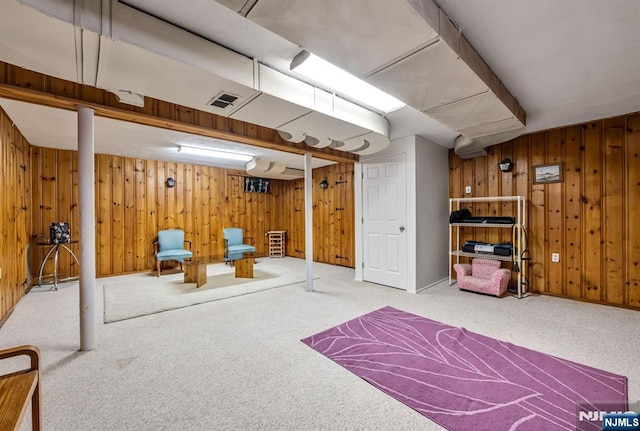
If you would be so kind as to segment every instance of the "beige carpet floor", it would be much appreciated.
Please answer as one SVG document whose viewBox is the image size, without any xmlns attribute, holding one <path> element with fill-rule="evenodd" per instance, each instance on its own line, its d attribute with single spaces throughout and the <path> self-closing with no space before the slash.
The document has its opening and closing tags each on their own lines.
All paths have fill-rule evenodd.
<svg viewBox="0 0 640 431">
<path fill-rule="evenodd" d="M 235 268 L 228 265 L 220 264 L 209 265 L 207 269 L 208 278 L 207 283 L 196 289 L 196 283 L 184 283 L 183 273 L 160 276 L 142 275 L 130 280 L 104 284 L 104 323 L 111 323 L 204 303 L 239 296 L 302 282 L 306 279 L 304 272 L 294 272 L 269 260 L 254 265 L 254 278 L 235 278 Z"/>
<path fill-rule="evenodd" d="M 79 353 L 79 291 L 77 282 L 61 286 L 59 291 L 32 292 L 23 297 L 0 330 L 0 348 L 32 343 L 41 349 L 43 429 L 47 431 L 295 431 L 299 430 L 404 431 L 442 431 L 439 426 L 303 344 L 299 340 L 386 305 L 454 326 L 628 377 L 630 402 L 640 401 L 640 368 L 637 361 L 640 342 L 640 312 L 546 296 L 497 298 L 463 291 L 443 283 L 415 294 L 371 283 L 354 281 L 354 269 L 315 263 L 313 274 L 319 276 L 312 294 L 302 283 L 109 324 L 97 321 L 97 349 Z M 151 276 L 135 274 L 96 280 L 97 312 L 102 313 L 102 285 Z M 305 271 L 304 259 L 270 259 L 293 272 Z M 21 431 L 31 430 L 29 412 Z"/>
</svg>

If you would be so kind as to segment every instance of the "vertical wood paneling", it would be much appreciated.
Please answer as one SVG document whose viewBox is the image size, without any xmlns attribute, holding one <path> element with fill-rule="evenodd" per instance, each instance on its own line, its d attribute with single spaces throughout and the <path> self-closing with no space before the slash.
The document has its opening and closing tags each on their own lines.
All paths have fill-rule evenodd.
<svg viewBox="0 0 640 431">
<path fill-rule="evenodd" d="M 112 199 L 111 212 L 111 231 L 112 237 L 110 245 L 111 251 L 111 273 L 118 274 L 126 272 L 124 263 L 125 259 L 124 242 L 125 232 L 124 211 L 125 188 L 122 161 L 122 157 L 114 156 L 110 156 L 111 174 L 111 193 Z"/>
<path fill-rule="evenodd" d="M 185 180 L 184 176 L 185 166 L 181 163 L 175 164 L 174 163 L 172 176 L 176 183 L 172 191 L 172 195 L 174 199 L 174 213 L 172 216 L 172 224 L 183 228 L 187 232 L 185 213 L 185 201 L 186 197 L 185 188 Z"/>
<path fill-rule="evenodd" d="M 222 200 L 225 196 L 220 193 L 224 184 L 224 179 L 218 174 L 218 170 L 211 169 L 209 177 L 209 205 L 208 205 L 210 217 L 209 218 L 210 222 L 208 235 L 209 241 L 209 246 L 207 251 L 209 255 L 220 253 L 220 251 L 224 251 L 224 242 L 222 239 L 222 232 L 220 229 L 223 223 L 223 213 Z"/>
<path fill-rule="evenodd" d="M 312 205 L 313 221 L 314 225 L 319 225 L 327 222 L 325 219 L 326 209 L 328 202 L 327 196 L 332 193 L 333 185 L 327 177 L 327 183 L 332 184 L 326 188 L 328 189 L 322 189 L 318 186 L 312 188 Z M 331 251 L 325 248 L 314 247 L 314 261 L 322 261 L 326 260 Z M 321 241 L 321 233 L 319 229 L 314 229 L 313 234 L 313 241 L 314 245 Z M 319 178 L 318 176 L 313 176 L 313 183 L 318 184 L 326 178 L 326 177 Z"/>
<path fill-rule="evenodd" d="M 546 278 L 547 291 L 553 294 L 562 295 L 566 293 L 562 263 L 563 225 L 563 218 L 562 220 L 563 209 L 562 182 L 545 185 L 546 199 L 547 229 L 548 233 L 545 237 L 545 243 L 546 253 L 544 256 L 544 266 L 546 269 L 545 279 Z M 565 138 L 565 129 L 557 129 L 551 131 L 547 134 L 546 163 L 562 163 L 562 154 Z M 551 253 L 559 253 L 562 260 L 558 263 L 551 262 Z"/>
<path fill-rule="evenodd" d="M 165 190 L 165 199 L 166 211 L 165 224 L 169 226 L 181 226 L 177 223 L 176 216 L 176 187 L 168 187 L 166 184 L 166 180 L 169 178 L 173 178 L 175 181 L 176 175 L 176 163 L 166 163 L 166 167 L 165 171 L 166 177 L 163 182 L 163 186 Z"/>
<path fill-rule="evenodd" d="M 194 256 L 206 256 L 202 246 L 202 232 L 200 227 L 203 222 L 203 207 L 202 202 L 204 199 L 202 195 L 202 182 L 205 181 L 202 177 L 204 167 L 196 165 L 193 171 L 193 225 L 191 233 L 193 244 L 193 252 Z M 235 197 L 233 201 L 238 202 L 239 198 L 237 195 L 237 188 L 233 188 L 231 196 Z M 159 231 L 161 228 L 162 224 L 157 225 Z M 239 209 L 235 208 L 236 212 Z M 158 223 L 161 223 L 160 218 Z"/>
<path fill-rule="evenodd" d="M 155 184 L 151 184 L 156 188 L 156 203 L 155 203 L 157 219 L 156 218 L 157 226 L 157 230 L 160 230 L 161 226 L 167 226 L 167 208 L 166 210 L 167 201 L 165 185 L 166 177 L 165 173 L 166 163 L 157 162 L 154 180 Z"/>
<path fill-rule="evenodd" d="M 71 216 L 72 196 L 72 178 L 71 174 L 72 166 L 72 151 L 62 151 L 57 154 L 57 165 L 56 186 L 57 197 L 56 201 L 56 217 L 54 221 L 69 222 L 70 226 L 74 225 L 74 221 Z M 73 269 L 71 262 L 75 263 L 69 254 L 62 251 L 59 255 L 59 260 L 60 276 L 63 277 L 73 274 Z"/>
<path fill-rule="evenodd" d="M 146 181 L 145 186 L 146 225 L 147 242 L 145 240 L 146 250 L 146 268 L 153 268 L 155 264 L 153 241 L 157 239 L 158 224 L 157 213 L 157 175 L 157 163 L 154 161 L 145 160 L 145 177 Z"/>
<path fill-rule="evenodd" d="M 633 307 L 640 308 L 640 223 L 637 222 L 640 203 L 640 114 L 628 116 L 625 157 L 626 189 L 624 211 L 626 238 L 625 256 L 626 260 L 626 277 L 625 284 L 627 288 L 627 300 L 626 304 Z"/>
<path fill-rule="evenodd" d="M 456 155 L 454 151 L 449 151 L 449 195 L 451 197 L 463 197 L 463 188 L 461 184 L 462 177 L 461 168 L 461 161 L 460 157 Z"/>
<path fill-rule="evenodd" d="M 292 184 L 294 186 L 293 193 L 293 202 L 292 227 L 291 229 L 294 234 L 294 256 L 296 257 L 305 258 L 305 212 L 304 189 L 304 180 L 299 180 Z"/>
<path fill-rule="evenodd" d="M 192 241 L 192 251 L 195 251 L 195 244 L 193 243 L 196 239 L 194 233 L 194 202 L 193 198 L 194 188 L 194 166 L 189 164 L 185 164 L 183 177 L 184 179 L 185 201 L 185 214 L 184 221 L 185 239 Z"/>
<path fill-rule="evenodd" d="M 500 194 L 501 178 L 502 174 L 500 170 L 490 169 L 486 168 L 489 166 L 497 166 L 501 160 L 500 147 L 496 146 L 488 148 L 488 155 L 486 159 L 487 167 L 485 167 L 487 175 L 486 189 L 484 193 L 488 196 L 499 196 Z M 485 229 L 486 241 L 493 244 L 500 242 L 500 236 L 502 229 Z M 487 204 L 487 216 L 497 216 L 501 214 L 501 204 L 497 202 L 492 202 Z"/>
<path fill-rule="evenodd" d="M 354 190 L 354 169 L 353 165 L 342 165 L 344 169 L 340 176 L 341 180 L 346 182 L 342 190 L 340 197 L 340 206 L 344 208 L 340 227 L 338 232 L 339 254 L 344 257 L 339 264 L 344 266 L 355 267 L 355 213 Z"/>
<path fill-rule="evenodd" d="M 529 268 L 529 276 L 532 290 L 539 292 L 544 292 L 548 291 L 545 276 L 545 263 L 550 260 L 546 251 L 545 242 L 546 235 L 532 235 L 529 235 L 529 247 L 532 257 Z M 531 186 L 530 203 L 530 213 L 529 224 L 531 232 L 540 232 L 544 230 L 546 221 L 545 200 L 545 189 L 546 185 L 538 184 L 533 184 L 533 179 L 529 178 Z M 546 160 L 545 155 L 545 134 L 537 134 L 530 137 L 530 158 L 532 166 L 545 164 Z"/>
<path fill-rule="evenodd" d="M 529 280 L 533 291 L 595 302 L 640 308 L 640 229 L 635 221 L 640 210 L 640 114 L 629 115 L 526 135 L 487 149 L 486 166 L 482 162 L 461 160 L 451 150 L 450 155 L 450 197 L 464 196 L 464 185 L 475 184 L 473 196 L 494 195 L 520 195 L 528 198 L 527 218 L 530 255 Z M 562 163 L 564 179 L 561 183 L 533 185 L 532 166 L 548 163 Z M 498 188 L 493 184 L 493 175 L 497 170 L 496 159 L 510 157 L 516 163 L 513 175 L 503 175 Z M 551 253 L 560 253 L 560 263 L 551 263 Z M 478 184 L 487 181 L 486 193 Z M 507 207 L 502 207 L 503 214 L 507 214 Z"/>
<path fill-rule="evenodd" d="M 499 178 L 499 185 L 498 190 L 494 196 L 505 195 L 503 196 L 517 195 L 514 191 L 514 173 L 500 173 Z M 510 141 L 500 146 L 495 146 L 495 148 L 499 148 L 501 151 L 500 162 L 504 159 L 511 159 L 514 163 L 515 157 L 513 154 L 513 143 Z M 510 216 L 515 214 L 515 207 L 513 203 L 503 202 L 499 211 L 498 216 Z M 499 238 L 498 242 L 503 243 L 510 242 L 512 239 L 511 231 L 504 229 L 499 229 Z M 516 167 L 512 168 L 512 172 L 518 168 Z"/>
<path fill-rule="evenodd" d="M 135 271 L 135 254 L 136 224 L 136 215 L 135 210 L 136 204 L 135 164 L 136 160 L 132 158 L 125 158 L 123 166 L 124 196 L 124 211 L 123 215 L 124 219 L 124 272 L 131 272 Z"/>
<path fill-rule="evenodd" d="M 42 225 L 40 226 L 38 242 L 46 242 L 49 238 L 49 227 L 51 223 L 57 221 L 58 215 L 56 209 L 57 198 L 56 187 L 56 169 L 57 159 L 55 150 L 48 148 L 43 148 L 41 152 L 43 157 L 42 159 L 40 177 L 42 181 L 41 189 L 42 195 L 40 202 L 40 207 L 42 210 L 42 215 L 40 218 Z M 53 260 L 51 259 L 46 264 L 43 274 L 53 274 Z M 38 246 L 38 262 L 41 261 L 49 247 Z"/>
<path fill-rule="evenodd" d="M 475 195 L 473 191 L 474 177 L 474 163 L 473 159 L 463 159 L 462 162 L 462 180 L 461 182 L 463 187 L 462 196 L 465 197 L 470 197 Z M 461 242 L 475 239 L 475 229 L 461 229 Z M 469 204 L 461 204 L 460 208 L 468 208 L 474 215 L 474 207 Z M 472 186 L 472 194 L 466 194 L 465 190 L 467 186 Z"/>
<path fill-rule="evenodd" d="M 601 177 L 602 129 L 600 122 L 594 122 L 584 126 L 584 149 L 583 153 L 585 174 L 583 178 L 584 183 L 583 204 L 583 250 L 584 284 L 586 291 L 586 299 L 594 301 L 602 300 L 601 286 L 602 270 L 602 243 L 601 228 L 602 224 L 601 203 L 602 196 Z"/>
<path fill-rule="evenodd" d="M 619 117 L 604 122 L 604 146 L 603 187 L 603 237 L 604 277 L 603 290 L 605 302 L 615 304 L 623 304 L 625 300 L 624 277 L 624 251 L 625 239 L 623 234 L 625 221 L 619 216 L 623 214 L 624 170 L 624 119 Z"/>
<path fill-rule="evenodd" d="M 200 253 L 204 256 L 211 255 L 210 247 L 211 241 L 210 234 L 211 228 L 210 219 L 211 221 L 210 202 L 210 178 L 212 170 L 211 168 L 204 168 L 201 170 L 200 185 L 200 190 L 198 194 L 200 197 L 200 221 L 197 226 L 198 226 Z"/>
<path fill-rule="evenodd" d="M 561 254 L 561 262 L 564 266 L 565 272 L 566 295 L 572 298 L 581 298 L 583 294 L 581 279 L 581 197 L 581 169 L 580 148 L 582 137 L 582 129 L 578 126 L 567 128 L 566 137 L 566 142 L 563 155 L 564 169 L 563 195 L 565 212 L 565 231 Z"/>
<path fill-rule="evenodd" d="M 43 195 L 42 190 L 43 182 L 40 176 L 42 159 L 41 150 L 43 150 L 39 147 L 31 146 L 30 165 L 30 181 L 32 185 L 31 202 L 30 208 L 31 210 L 32 230 L 40 230 L 43 223 L 42 219 L 43 213 L 40 208 L 41 204 L 41 199 Z M 36 244 L 37 240 L 42 239 L 33 237 L 31 243 L 30 258 L 33 265 L 36 265 L 41 259 L 41 250 Z"/>
<path fill-rule="evenodd" d="M 516 162 L 515 171 L 515 181 L 514 188 L 511 195 L 524 196 L 530 200 L 532 179 L 531 163 L 529 159 L 529 148 L 531 141 L 531 136 L 524 136 L 516 138 L 514 141 L 514 153 Z M 531 216 L 531 207 L 529 204 L 528 209 L 527 220 L 530 224 Z"/>
<path fill-rule="evenodd" d="M 313 249 L 314 261 L 345 266 L 354 267 L 355 247 L 355 215 L 353 165 L 345 164 L 337 164 L 314 169 L 312 177 L 313 223 Z M 281 182 L 281 194 L 280 203 L 275 206 L 275 211 L 282 215 L 283 225 L 282 229 L 287 231 L 286 244 L 286 251 L 287 255 L 301 258 L 305 256 L 304 205 L 304 180 L 298 180 Z M 324 190 L 320 188 L 319 183 L 326 178 L 328 183 L 328 188 Z"/>
<path fill-rule="evenodd" d="M 474 196 L 487 196 L 488 194 L 487 186 L 489 174 L 487 167 L 487 157 L 474 158 L 473 181 L 474 182 L 472 192 Z M 473 204 L 472 214 L 475 216 L 483 216 L 488 215 L 489 204 L 478 202 Z M 488 241 L 489 230 L 482 228 L 475 228 L 473 234 L 476 241 Z"/>
<path fill-rule="evenodd" d="M 39 248 L 30 243 L 29 233 L 31 229 L 33 203 L 40 203 L 37 199 L 32 199 L 30 186 L 32 174 L 29 144 L 2 109 L 0 107 L 0 179 L 3 189 L 0 201 L 0 266 L 2 273 L 0 280 L 0 322 L 10 312 L 18 301 L 25 293 L 28 271 L 26 263 L 28 247 Z"/>
<path fill-rule="evenodd" d="M 149 248 L 147 241 L 148 235 L 147 230 L 148 226 L 147 221 L 146 179 L 146 165 L 144 160 L 140 159 L 134 159 L 135 169 L 135 258 L 135 262 L 134 271 L 141 271 L 148 268 L 147 259 Z"/>
<path fill-rule="evenodd" d="M 111 210 L 112 204 L 111 193 L 112 189 L 111 178 L 111 170 L 109 156 L 101 155 L 96 155 L 96 177 L 98 182 L 96 192 L 97 209 L 96 212 L 96 258 L 97 264 L 96 273 L 101 275 L 112 273 L 111 264 L 111 243 L 112 237 L 111 233 L 112 229 L 112 219 Z"/>
</svg>

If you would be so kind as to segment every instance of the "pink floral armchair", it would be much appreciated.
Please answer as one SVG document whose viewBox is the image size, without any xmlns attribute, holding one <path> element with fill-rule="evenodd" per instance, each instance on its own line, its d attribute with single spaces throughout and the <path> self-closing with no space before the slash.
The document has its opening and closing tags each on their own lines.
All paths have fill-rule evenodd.
<svg viewBox="0 0 640 431">
<path fill-rule="evenodd" d="M 458 287 L 461 289 L 498 296 L 502 296 L 506 291 L 510 276 L 510 270 L 501 267 L 500 261 L 477 258 L 474 258 L 471 265 L 467 264 L 456 264 L 452 266 L 456 272 Z"/>
</svg>

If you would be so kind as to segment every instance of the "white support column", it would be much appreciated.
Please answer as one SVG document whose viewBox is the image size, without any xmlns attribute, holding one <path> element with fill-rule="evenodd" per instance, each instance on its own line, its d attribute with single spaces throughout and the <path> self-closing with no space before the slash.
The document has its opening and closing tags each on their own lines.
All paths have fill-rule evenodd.
<svg viewBox="0 0 640 431">
<path fill-rule="evenodd" d="M 305 193 L 305 243 L 306 277 L 306 290 L 310 292 L 314 291 L 313 284 L 313 219 L 312 196 L 312 157 L 311 153 L 305 153 L 304 165 L 305 171 L 304 191 Z"/>
<path fill-rule="evenodd" d="M 96 346 L 96 309 L 95 286 L 96 275 L 95 264 L 95 201 L 94 138 L 94 113 L 93 109 L 78 106 L 78 166 L 79 188 L 79 220 L 80 260 L 81 264 L 79 282 L 80 291 L 79 298 L 80 326 L 80 350 L 85 351 L 93 350 Z"/>
</svg>

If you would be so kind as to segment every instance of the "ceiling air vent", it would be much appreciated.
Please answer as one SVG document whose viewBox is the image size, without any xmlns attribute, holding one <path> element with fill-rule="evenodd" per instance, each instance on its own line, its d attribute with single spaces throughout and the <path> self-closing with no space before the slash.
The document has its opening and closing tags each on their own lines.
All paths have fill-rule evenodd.
<svg viewBox="0 0 640 431">
<path fill-rule="evenodd" d="M 208 105 L 213 106 L 217 108 L 224 109 L 230 106 L 233 106 L 234 102 L 241 96 L 226 92 L 221 92 L 213 97 L 208 103 Z"/>
</svg>

